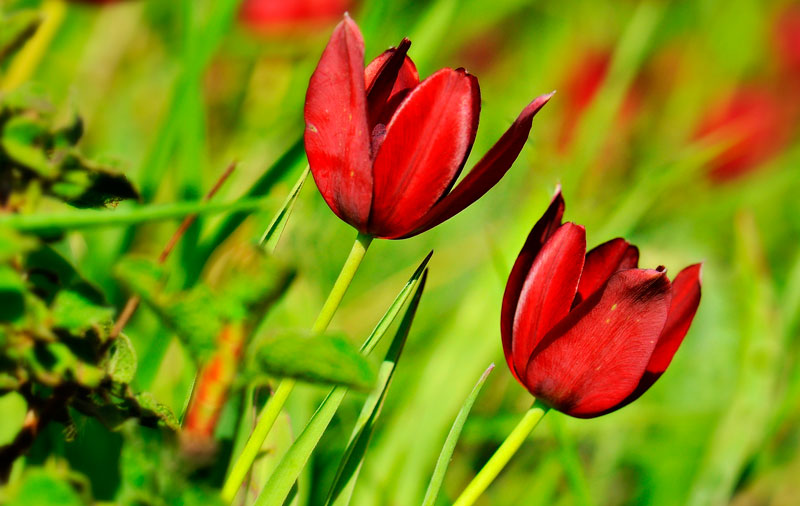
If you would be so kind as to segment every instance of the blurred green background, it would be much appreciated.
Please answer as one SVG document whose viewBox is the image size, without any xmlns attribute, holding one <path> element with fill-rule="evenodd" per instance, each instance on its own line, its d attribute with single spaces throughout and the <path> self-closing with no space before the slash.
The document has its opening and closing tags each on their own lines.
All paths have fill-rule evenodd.
<svg viewBox="0 0 800 506">
<path fill-rule="evenodd" d="M 492 362 L 497 364 L 471 414 L 446 477 L 441 504 L 452 501 L 529 407 L 530 397 L 505 368 L 499 332 L 500 303 L 508 272 L 526 236 L 560 182 L 567 204 L 566 220 L 586 225 L 590 247 L 621 235 L 641 248 L 643 267 L 666 266 L 673 275 L 692 262 L 703 261 L 703 298 L 693 326 L 665 376 L 635 404 L 596 420 L 576 420 L 551 412 L 481 500 L 482 505 L 593 504 L 797 504 L 800 490 L 800 342 L 797 335 L 800 310 L 800 120 L 800 57 L 798 5 L 758 0 L 632 1 L 433 0 L 429 2 L 366 0 L 348 6 L 365 35 L 368 60 L 407 35 L 413 42 L 410 52 L 423 77 L 444 66 L 465 67 L 481 81 L 482 115 L 470 167 L 495 141 L 532 98 L 555 89 L 557 94 L 535 119 L 529 143 L 510 172 L 485 198 L 442 226 L 407 241 L 375 241 L 332 325 L 360 343 L 424 255 L 434 248 L 429 283 L 352 500 L 356 505 L 418 505 L 451 422 L 481 372 Z M 258 23 L 236 14 L 236 2 L 217 0 L 144 0 L 105 5 L 71 4 L 25 86 L 38 91 L 64 111 L 77 111 L 85 120 L 84 152 L 119 160 L 149 203 L 200 198 L 233 159 L 239 167 L 217 197 L 221 202 L 238 198 L 302 135 L 306 83 L 339 15 L 307 22 Z M 331 213 L 309 179 L 276 253 L 299 268 L 298 280 L 262 328 L 264 335 L 310 326 L 341 266 L 356 232 Z M 58 248 L 122 307 L 127 295 L 110 276 L 113 265 L 128 251 L 156 256 L 176 227 L 171 222 L 142 225 L 132 233 L 118 228 L 69 234 Z M 142 307 L 127 329 L 141 359 L 135 382 L 180 413 L 196 371 L 177 341 Z M 299 155 L 272 189 L 273 208 L 249 217 L 219 250 L 203 273 L 195 252 L 219 218 L 201 219 L 169 261 L 170 282 L 178 286 L 213 275 L 214 264 L 259 237 L 307 162 Z M 89 477 L 96 498 L 112 501 L 119 479 L 119 437 L 88 421 L 78 425 L 76 439 L 49 447 Z M 318 504 L 325 496 L 364 395 L 349 395 L 301 479 L 296 504 Z M 297 390 L 288 403 L 288 434 L 301 430 L 327 389 L 306 385 Z M 41 2 L 2 0 L 12 5 L 39 6 Z"/>
</svg>

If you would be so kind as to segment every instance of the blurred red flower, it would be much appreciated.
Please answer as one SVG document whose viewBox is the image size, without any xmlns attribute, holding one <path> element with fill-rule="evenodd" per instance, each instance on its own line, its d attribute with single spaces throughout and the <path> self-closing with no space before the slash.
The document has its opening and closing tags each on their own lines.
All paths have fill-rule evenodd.
<svg viewBox="0 0 800 506">
<path fill-rule="evenodd" d="M 534 116 L 552 95 L 541 95 L 523 109 L 518 118 L 458 186 L 453 187 L 467 159 L 477 131 L 480 108 L 480 93 L 477 79 L 462 69 L 443 68 L 421 82 L 414 64 L 406 54 L 411 42 L 404 38 L 398 48 L 385 51 L 363 69 L 364 45 L 359 29 L 349 16 L 336 27 L 310 80 L 305 103 L 305 145 L 313 177 L 324 199 L 336 215 L 363 233 L 390 239 L 409 237 L 428 230 L 458 213 L 481 197 L 499 181 L 512 165 L 527 140 Z"/>
<path fill-rule="evenodd" d="M 582 53 L 573 66 L 569 69 L 564 83 L 559 92 L 564 109 L 564 116 L 558 140 L 558 148 L 563 152 L 570 150 L 577 129 L 587 110 L 592 104 L 606 80 L 612 57 L 611 51 L 606 49 L 594 49 Z M 638 83 L 634 83 L 626 95 L 619 113 L 615 127 L 615 138 L 624 137 L 641 106 L 642 98 Z"/>
<path fill-rule="evenodd" d="M 796 81 L 800 80 L 800 4 L 794 4 L 785 8 L 779 13 L 773 28 L 773 36 L 782 73 L 788 77 Z"/>
<path fill-rule="evenodd" d="M 767 89 L 750 86 L 740 88 L 721 101 L 712 105 L 699 122 L 694 135 L 696 139 L 708 138 L 716 142 L 728 143 L 727 147 L 709 163 L 709 174 L 712 180 L 719 182 L 729 180 L 753 170 L 780 152 L 785 146 L 792 129 L 791 115 L 786 103 Z"/>
<path fill-rule="evenodd" d="M 301 25 L 307 25 L 322 24 L 336 20 L 354 4 L 353 0 L 244 0 L 241 6 L 240 17 L 246 24 L 255 29 L 278 29 L 294 27 Z"/>
<path fill-rule="evenodd" d="M 564 201 L 559 190 L 546 212 L 533 228 L 510 274 L 502 305 L 501 328 L 505 356 L 512 375 L 538 399 L 565 414 L 582 418 L 596 417 L 621 408 L 639 397 L 655 382 L 666 369 L 688 330 L 700 301 L 700 264 L 695 264 L 684 269 L 670 282 L 663 267 L 652 270 L 638 268 L 639 249 L 620 238 L 605 242 L 587 253 L 584 227 L 569 222 L 562 224 Z"/>
</svg>

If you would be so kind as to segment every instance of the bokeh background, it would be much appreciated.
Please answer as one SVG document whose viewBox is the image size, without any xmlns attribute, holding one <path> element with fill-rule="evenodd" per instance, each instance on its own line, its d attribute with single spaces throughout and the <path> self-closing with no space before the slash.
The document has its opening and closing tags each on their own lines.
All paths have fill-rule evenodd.
<svg viewBox="0 0 800 506">
<path fill-rule="evenodd" d="M 234 158 L 239 168 L 219 194 L 220 201 L 238 198 L 301 138 L 303 99 L 308 79 L 335 23 L 347 9 L 363 29 L 369 59 L 406 36 L 412 40 L 411 54 L 423 77 L 444 66 L 465 68 L 480 78 L 483 109 L 470 167 L 535 96 L 556 89 L 557 94 L 535 119 L 529 143 L 508 175 L 483 200 L 440 227 L 407 241 L 375 241 L 332 326 L 361 342 L 424 255 L 434 248 L 429 283 L 372 442 L 352 503 L 359 505 L 418 505 L 452 420 L 484 368 L 497 363 L 470 416 L 446 478 L 440 503 L 448 505 L 511 430 L 532 400 L 506 369 L 499 333 L 500 302 L 508 272 L 530 228 L 544 210 L 557 183 L 563 185 L 568 220 L 585 225 L 590 246 L 621 235 L 640 247 L 643 267 L 665 265 L 672 274 L 691 263 L 703 261 L 703 297 L 695 322 L 665 376 L 635 404 L 596 420 L 576 420 L 551 412 L 484 496 L 483 505 L 615 504 L 798 504 L 800 468 L 800 145 L 800 4 L 754 0 L 643 1 L 401 0 L 246 2 L 228 17 L 220 0 L 144 0 L 101 4 L 2 0 L 64 14 L 25 83 L 65 111 L 77 111 L 85 121 L 84 151 L 119 161 L 150 203 L 200 198 Z M 296 284 L 262 328 L 262 335 L 310 326 L 342 264 L 356 232 L 332 215 L 309 179 L 276 253 L 300 271 Z M 180 413 L 196 371 L 180 345 L 144 307 L 126 329 L 141 359 L 135 382 Z M 115 228 L 70 234 L 59 247 L 121 307 L 127 297 L 109 273 L 123 254 L 133 252 L 155 257 L 176 226 L 168 222 L 139 227 L 134 234 Z M 74 441 L 64 442 L 56 426 L 37 443 L 33 456 L 54 453 L 88 476 L 96 498 L 112 502 L 120 482 L 119 437 L 88 419 L 78 423 Z M 355 393 L 346 400 L 299 483 L 296 505 L 317 504 L 323 500 L 364 397 Z M 259 237 L 306 164 L 302 152 L 275 174 L 274 207 L 250 217 L 214 255 L 219 261 Z M 289 400 L 277 452 L 306 422 L 327 389 L 304 384 Z M 200 273 L 191 248 L 220 218 L 206 218 L 169 261 L 171 284 L 213 275 L 213 267 Z"/>
</svg>

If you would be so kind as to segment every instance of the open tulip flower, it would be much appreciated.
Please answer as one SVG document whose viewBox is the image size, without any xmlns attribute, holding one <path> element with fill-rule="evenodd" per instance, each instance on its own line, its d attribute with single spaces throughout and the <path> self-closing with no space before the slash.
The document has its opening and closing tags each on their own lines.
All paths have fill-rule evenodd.
<svg viewBox="0 0 800 506">
<path fill-rule="evenodd" d="M 666 369 L 688 330 L 700 301 L 700 264 L 686 267 L 670 282 L 663 267 L 655 269 L 638 269 L 638 248 L 619 238 L 603 243 L 587 253 L 584 227 L 569 222 L 562 224 L 564 201 L 559 190 L 545 213 L 532 230 L 510 274 L 502 305 L 501 328 L 505 357 L 513 375 L 541 402 L 568 415 L 583 418 L 595 417 L 618 409 L 638 398 L 655 382 Z"/>
<path fill-rule="evenodd" d="M 478 199 L 496 184 L 512 165 L 527 140 L 533 117 L 552 95 L 542 95 L 528 105 L 500 139 L 461 182 L 453 188 L 470 152 L 477 131 L 480 108 L 480 93 L 477 79 L 463 69 L 443 68 L 420 82 L 415 65 L 406 54 L 411 43 L 405 38 L 398 47 L 384 51 L 364 69 L 364 42 L 357 25 L 346 15 L 334 31 L 310 80 L 305 103 L 305 146 L 312 174 L 323 197 L 335 214 L 363 234 L 375 237 L 393 239 L 409 237 L 428 230 L 455 215 Z"/>
</svg>

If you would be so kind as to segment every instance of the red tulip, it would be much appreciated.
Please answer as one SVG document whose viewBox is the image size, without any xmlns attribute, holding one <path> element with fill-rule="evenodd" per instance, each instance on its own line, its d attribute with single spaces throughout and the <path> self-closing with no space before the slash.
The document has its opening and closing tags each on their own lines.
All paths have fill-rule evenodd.
<svg viewBox="0 0 800 506">
<path fill-rule="evenodd" d="M 586 253 L 585 229 L 570 222 L 562 224 L 564 201 L 559 190 L 546 212 L 533 228 L 510 274 L 502 305 L 501 328 L 505 356 L 514 377 L 542 402 L 569 415 L 582 418 L 591 418 L 614 411 L 635 400 L 651 386 L 666 369 L 688 330 L 700 301 L 700 264 L 687 267 L 670 282 L 663 267 L 652 269 L 638 269 L 638 249 L 621 238 L 606 242 Z"/>
<path fill-rule="evenodd" d="M 443 68 L 421 82 L 414 64 L 406 55 L 410 42 L 405 38 L 397 48 L 385 51 L 363 69 L 364 45 L 359 29 L 349 16 L 336 27 L 310 80 L 305 106 L 305 147 L 314 179 L 324 199 L 336 215 L 363 233 L 377 237 L 393 239 L 409 237 L 430 229 L 458 213 L 482 196 L 498 182 L 511 166 L 527 140 L 533 117 L 551 96 L 540 96 L 527 106 L 508 130 L 458 186 L 452 188 L 465 163 L 475 137 L 480 109 L 480 94 L 477 79 L 462 69 Z"/>
<path fill-rule="evenodd" d="M 747 87 L 738 90 L 733 94 L 711 108 L 701 120 L 695 132 L 695 138 L 711 137 L 717 142 L 729 143 L 721 153 L 710 162 L 709 175 L 715 181 L 729 180 L 748 172 L 764 163 L 780 152 L 785 145 L 792 127 L 784 102 L 767 90 L 754 87 Z"/>
<path fill-rule="evenodd" d="M 240 11 L 240 18 L 246 23 L 255 29 L 272 28 L 282 28 L 305 24 L 313 24 L 331 22 L 339 17 L 353 5 L 352 0 L 243 0 Z"/>
</svg>

